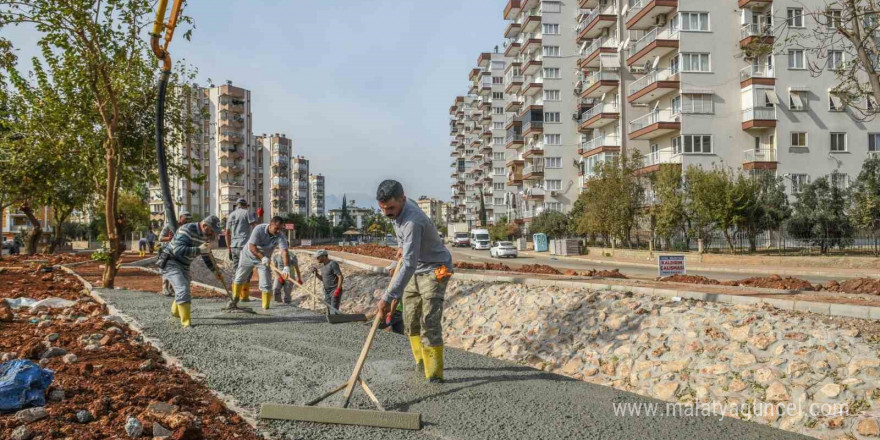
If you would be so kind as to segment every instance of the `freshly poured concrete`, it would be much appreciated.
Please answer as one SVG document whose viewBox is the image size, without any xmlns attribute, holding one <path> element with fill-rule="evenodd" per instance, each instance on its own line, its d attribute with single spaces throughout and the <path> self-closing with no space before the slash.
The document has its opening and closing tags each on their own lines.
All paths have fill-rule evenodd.
<svg viewBox="0 0 880 440">
<path fill-rule="evenodd" d="M 446 384 L 427 384 L 421 372 L 415 371 L 407 340 L 403 336 L 382 332 L 376 338 L 362 376 L 388 410 L 421 412 L 424 427 L 417 431 L 280 421 L 263 421 L 260 427 L 275 439 L 528 439 L 734 439 L 799 439 L 807 438 L 754 423 L 719 417 L 615 416 L 613 404 L 625 402 L 659 403 L 661 415 L 665 410 L 665 403 L 455 349 L 446 349 Z M 221 300 L 196 300 L 193 306 L 193 329 L 181 332 L 178 322 L 169 316 L 170 300 L 157 294 L 119 290 L 97 290 L 101 296 L 138 322 L 147 336 L 160 340 L 165 351 L 206 376 L 209 387 L 236 398 L 240 405 L 256 413 L 261 403 L 301 404 L 347 381 L 368 331 L 364 324 L 326 324 L 324 317 L 290 306 L 277 306 L 264 315 L 221 313 Z M 352 408 L 375 409 L 361 390 L 356 390 Z M 340 394 L 328 400 L 328 405 L 339 405 Z"/>
</svg>

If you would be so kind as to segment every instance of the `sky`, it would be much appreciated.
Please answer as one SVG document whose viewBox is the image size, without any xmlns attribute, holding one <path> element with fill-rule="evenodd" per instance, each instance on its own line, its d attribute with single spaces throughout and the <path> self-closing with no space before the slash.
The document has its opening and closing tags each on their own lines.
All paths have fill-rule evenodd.
<svg viewBox="0 0 880 440">
<path fill-rule="evenodd" d="M 311 172 L 326 175 L 328 208 L 334 208 L 344 192 L 360 206 L 372 206 L 376 185 L 386 177 L 401 181 L 409 197 L 427 196 L 449 200 L 450 171 L 448 109 L 456 96 L 467 93 L 469 71 L 476 66 L 477 56 L 503 43 L 503 0 L 447 0 L 443 2 L 387 0 L 210 0 L 190 0 L 184 12 L 196 21 L 192 41 L 186 41 L 179 30 L 170 50 L 175 60 L 183 59 L 198 69 L 198 82 L 222 84 L 227 80 L 252 92 L 253 134 L 281 132 L 294 139 L 294 153 L 309 158 Z M 19 48 L 34 43 L 36 35 L 26 30 L 3 30 Z"/>
</svg>

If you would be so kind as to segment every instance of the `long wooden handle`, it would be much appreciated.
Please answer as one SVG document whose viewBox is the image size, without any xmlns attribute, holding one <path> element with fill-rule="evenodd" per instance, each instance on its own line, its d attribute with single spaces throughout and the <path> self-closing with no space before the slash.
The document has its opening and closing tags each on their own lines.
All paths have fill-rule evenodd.
<svg viewBox="0 0 880 440">
<path fill-rule="evenodd" d="M 381 321 L 385 318 L 380 313 L 376 313 L 372 326 L 366 340 L 351 376 L 347 384 L 344 396 L 343 408 L 347 408 L 354 389 L 357 384 L 361 372 Z M 393 285 L 394 280 L 400 272 L 401 260 L 398 260 L 394 275 L 388 285 Z"/>
</svg>

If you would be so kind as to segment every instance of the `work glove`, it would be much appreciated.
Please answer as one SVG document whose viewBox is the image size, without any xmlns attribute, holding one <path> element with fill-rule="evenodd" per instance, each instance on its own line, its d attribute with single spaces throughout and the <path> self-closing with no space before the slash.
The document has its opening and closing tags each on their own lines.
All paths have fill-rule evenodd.
<svg viewBox="0 0 880 440">
<path fill-rule="evenodd" d="M 261 264 L 265 266 L 268 266 L 269 264 L 269 258 L 264 256 L 261 260 Z"/>
<path fill-rule="evenodd" d="M 280 278 L 279 276 L 278 281 L 280 284 L 284 284 L 284 280 L 281 276 Z"/>
<path fill-rule="evenodd" d="M 205 255 L 209 254 L 210 252 L 210 244 L 206 242 L 207 243 L 204 243 L 198 247 L 199 251 L 200 254 Z"/>
<path fill-rule="evenodd" d="M 335 298 L 339 298 L 341 296 L 342 290 L 341 292 L 341 287 L 337 287 L 333 294 L 334 299 Z"/>
<path fill-rule="evenodd" d="M 298 276 L 298 280 L 297 278 L 298 284 L 302 285 L 303 283 L 302 278 Z"/>
<path fill-rule="evenodd" d="M 290 271 L 289 267 L 285 267 L 282 269 L 282 273 L 284 276 L 284 278 L 289 278 L 290 274 Z"/>
</svg>

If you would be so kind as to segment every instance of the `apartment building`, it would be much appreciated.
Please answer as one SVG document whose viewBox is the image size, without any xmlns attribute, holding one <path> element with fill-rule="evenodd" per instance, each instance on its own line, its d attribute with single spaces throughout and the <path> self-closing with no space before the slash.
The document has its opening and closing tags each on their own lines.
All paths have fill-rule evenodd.
<svg viewBox="0 0 880 440">
<path fill-rule="evenodd" d="M 527 224 L 535 217 L 546 210 L 568 212 L 579 194 L 578 169 L 578 119 L 582 103 L 580 97 L 573 94 L 576 80 L 576 19 L 580 11 L 577 2 L 530 0 L 509 0 L 503 12 L 503 18 L 509 21 L 505 31 L 505 55 L 509 60 L 504 77 L 504 90 L 507 101 L 505 127 L 507 185 L 512 189 L 508 198 L 508 218 L 516 222 Z"/>
<path fill-rule="evenodd" d="M 477 226 L 479 219 L 479 204 L 476 198 L 476 178 L 473 143 L 475 138 L 476 124 L 472 120 L 473 115 L 478 111 L 478 100 L 474 95 L 456 97 L 454 103 L 450 108 L 450 131 L 452 151 L 449 156 L 453 157 L 451 178 L 453 179 L 452 188 L 452 198 L 456 217 L 468 223 L 469 227 Z"/>
<path fill-rule="evenodd" d="M 322 217 L 326 216 L 325 195 L 325 176 L 318 174 L 310 174 L 309 179 L 310 216 Z"/>
<path fill-rule="evenodd" d="M 308 218 L 310 211 L 309 176 L 309 160 L 302 156 L 296 156 L 291 159 L 291 172 L 292 198 L 291 213 L 298 214 Z"/>
<path fill-rule="evenodd" d="M 16 208 L 10 207 L 0 210 L 0 236 L 4 237 L 11 240 L 20 233 L 26 233 L 32 229 L 32 225 L 25 214 L 20 211 Z M 41 206 L 33 208 L 33 213 L 39 222 L 44 234 L 52 233 L 52 229 L 55 225 L 54 212 L 52 208 L 48 206 Z"/>
<path fill-rule="evenodd" d="M 268 203 L 253 206 L 264 208 L 264 220 L 277 216 L 287 216 L 291 211 L 292 190 L 291 183 L 291 156 L 293 148 L 293 141 L 284 134 L 276 133 L 272 135 L 264 135 L 256 137 L 256 144 L 261 147 L 263 159 L 263 176 L 269 176 L 270 180 L 269 185 L 263 185 L 262 199 Z"/>
<path fill-rule="evenodd" d="M 446 220 L 443 216 L 443 208 L 444 202 L 438 199 L 434 199 L 426 196 L 420 196 L 416 202 L 421 210 L 436 224 L 445 224 Z"/>
</svg>

